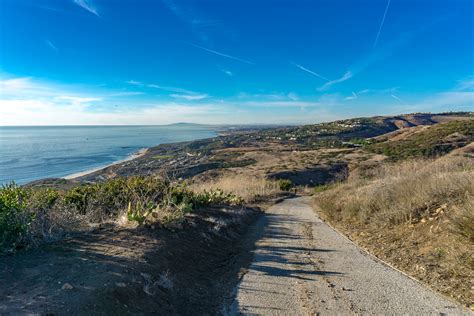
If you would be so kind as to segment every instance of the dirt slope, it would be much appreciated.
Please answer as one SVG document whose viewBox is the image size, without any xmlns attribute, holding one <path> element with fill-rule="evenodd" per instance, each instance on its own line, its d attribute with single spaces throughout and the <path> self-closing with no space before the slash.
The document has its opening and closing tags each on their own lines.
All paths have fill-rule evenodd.
<svg viewBox="0 0 474 316">
<path fill-rule="evenodd" d="M 346 314 L 437 314 L 441 313 L 470 315 L 470 312 L 435 293 L 397 271 L 375 260 L 332 229 L 318 218 L 310 206 L 308 198 L 296 198 L 287 200 L 270 208 L 254 229 L 257 235 L 262 231 L 256 247 L 254 260 L 236 289 L 236 298 L 230 305 L 228 314 L 262 315 L 278 314 L 285 315 Z"/>
<path fill-rule="evenodd" d="M 127 229 L 110 226 L 56 243 L 9 257 L 0 257 L 0 315 L 54 315 L 129 315 L 155 314 L 164 315 L 217 314 L 221 311 L 225 294 L 230 293 L 238 279 L 240 267 L 244 265 L 241 247 L 241 239 L 247 228 L 260 213 L 251 209 L 225 208 L 202 210 L 188 218 L 183 228 L 173 231 L 162 229 Z"/>
</svg>

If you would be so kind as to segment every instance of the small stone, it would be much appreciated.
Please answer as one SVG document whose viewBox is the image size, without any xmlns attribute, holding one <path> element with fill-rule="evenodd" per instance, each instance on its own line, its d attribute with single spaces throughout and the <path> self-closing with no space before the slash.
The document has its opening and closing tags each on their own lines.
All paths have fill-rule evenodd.
<svg viewBox="0 0 474 316">
<path fill-rule="evenodd" d="M 68 283 L 64 283 L 64 284 L 61 289 L 64 290 L 72 290 L 73 288 L 73 286 L 72 285 Z"/>
<path fill-rule="evenodd" d="M 127 287 L 126 286 L 126 284 L 121 282 L 116 282 L 116 286 L 123 288 Z"/>
</svg>

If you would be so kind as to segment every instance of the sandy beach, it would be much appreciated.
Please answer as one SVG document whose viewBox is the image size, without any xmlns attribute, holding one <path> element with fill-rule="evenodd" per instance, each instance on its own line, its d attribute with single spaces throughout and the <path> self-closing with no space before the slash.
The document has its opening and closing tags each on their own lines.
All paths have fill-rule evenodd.
<svg viewBox="0 0 474 316">
<path fill-rule="evenodd" d="M 62 177 L 63 179 L 72 180 L 92 173 L 106 168 L 115 165 L 119 164 L 124 162 L 133 160 L 143 156 L 148 152 L 149 148 L 143 148 L 138 151 L 134 153 L 133 153 L 126 158 L 107 165 L 75 173 Z"/>
</svg>

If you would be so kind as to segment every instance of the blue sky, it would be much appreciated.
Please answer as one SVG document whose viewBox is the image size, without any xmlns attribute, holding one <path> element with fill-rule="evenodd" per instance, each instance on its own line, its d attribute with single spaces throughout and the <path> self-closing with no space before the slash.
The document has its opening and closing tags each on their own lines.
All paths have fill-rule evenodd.
<svg viewBox="0 0 474 316">
<path fill-rule="evenodd" d="M 473 0 L 237 0 L 226 0 L 0 0 L 0 125 L 139 124 L 163 124 L 179 122 L 216 123 L 312 123 L 342 118 L 423 111 L 474 110 L 473 31 Z"/>
</svg>

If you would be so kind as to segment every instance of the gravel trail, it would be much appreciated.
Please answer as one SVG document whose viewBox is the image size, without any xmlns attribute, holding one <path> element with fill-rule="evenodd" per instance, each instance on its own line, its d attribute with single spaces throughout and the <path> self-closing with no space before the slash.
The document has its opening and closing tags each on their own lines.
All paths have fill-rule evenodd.
<svg viewBox="0 0 474 316">
<path fill-rule="evenodd" d="M 255 226 L 253 232 L 258 240 L 255 248 L 254 259 L 236 289 L 236 296 L 229 309 L 229 314 L 261 315 L 371 314 L 409 315 L 444 315 L 473 315 L 470 311 L 459 306 L 404 275 L 368 255 L 319 219 L 309 204 L 309 197 L 299 197 L 286 200 L 270 208 L 265 215 Z"/>
</svg>

